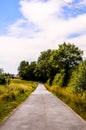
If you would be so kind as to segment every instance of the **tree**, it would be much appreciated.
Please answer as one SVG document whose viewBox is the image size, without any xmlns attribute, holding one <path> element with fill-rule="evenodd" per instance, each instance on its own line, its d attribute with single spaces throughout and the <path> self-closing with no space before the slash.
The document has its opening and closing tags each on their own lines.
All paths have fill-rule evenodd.
<svg viewBox="0 0 86 130">
<path fill-rule="evenodd" d="M 86 90 L 86 60 L 81 63 L 83 64 L 80 64 L 78 71 L 77 78 L 76 82 L 75 87 L 76 92 L 78 92 Z"/>
<path fill-rule="evenodd" d="M 35 71 L 35 73 L 37 80 L 44 82 L 46 82 L 50 76 L 51 70 L 52 70 L 51 65 L 49 59 L 50 61 L 50 57 L 52 54 L 52 50 L 49 49 L 46 51 L 41 52 L 41 54 L 38 59 Z"/>
<path fill-rule="evenodd" d="M 27 72 L 29 64 L 29 62 L 28 62 L 24 60 L 23 62 L 22 60 L 18 68 L 18 72 L 19 76 L 23 79 L 27 79 Z"/>
<path fill-rule="evenodd" d="M 75 66 L 79 65 L 82 60 L 83 51 L 82 51 L 77 47 L 73 44 L 67 43 L 69 44 L 64 43 L 60 45 L 59 46 L 58 50 L 54 53 L 53 58 L 53 60 L 57 61 L 57 63 L 61 71 L 64 70 L 65 75 L 64 79 L 64 83 L 63 86 L 66 86 L 70 77 L 71 73 L 71 71 Z"/>
<path fill-rule="evenodd" d="M 22 61 L 20 64 L 19 68 L 18 66 L 19 76 L 24 80 L 35 80 L 35 75 L 34 71 L 36 66 L 36 62 L 34 61 L 29 64 L 30 63 L 26 61 Z"/>
<path fill-rule="evenodd" d="M 34 71 L 36 67 L 36 62 L 34 61 L 30 63 L 27 69 L 27 76 L 28 80 L 32 80 L 32 81 L 36 80 L 35 73 Z"/>
<path fill-rule="evenodd" d="M 49 82 L 50 80 L 50 85 L 51 85 L 54 78 L 57 73 L 60 73 L 65 76 L 64 77 L 64 79 L 62 75 L 62 77 L 64 82 L 63 81 L 63 86 L 66 86 L 70 77 L 72 69 L 76 66 L 79 65 L 82 60 L 82 56 L 83 52 L 77 47 L 73 44 L 67 43 L 69 44 L 64 43 L 60 45 L 59 46 L 58 50 L 51 50 L 49 49 L 46 51 L 41 52 L 41 54 L 38 58 L 38 59 L 37 63 L 33 62 L 30 65 L 28 62 L 24 61 L 21 62 L 19 68 L 18 67 L 19 75 L 22 79 L 32 80 L 35 79 L 42 82 L 47 82 L 48 79 L 50 79 Z"/>
</svg>

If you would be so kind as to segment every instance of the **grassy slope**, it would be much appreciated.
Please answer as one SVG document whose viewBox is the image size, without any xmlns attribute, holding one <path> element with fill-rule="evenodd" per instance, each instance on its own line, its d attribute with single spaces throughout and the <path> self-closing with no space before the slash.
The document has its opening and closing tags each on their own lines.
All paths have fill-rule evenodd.
<svg viewBox="0 0 86 130">
<path fill-rule="evenodd" d="M 11 79 L 11 82 L 9 86 L 4 86 L 0 85 L 0 122 L 2 122 L 13 110 L 15 108 L 22 102 L 30 95 L 32 91 L 34 91 L 37 86 L 37 83 L 36 82 L 26 81 L 21 80 L 17 79 L 13 79 L 12 81 Z"/>
<path fill-rule="evenodd" d="M 68 91 L 67 89 L 58 87 L 52 86 L 51 87 L 46 84 L 45 85 L 45 86 L 48 90 L 54 94 L 69 106 L 78 114 L 85 120 L 86 120 L 86 98 L 84 98 L 79 95 L 74 94 Z"/>
</svg>

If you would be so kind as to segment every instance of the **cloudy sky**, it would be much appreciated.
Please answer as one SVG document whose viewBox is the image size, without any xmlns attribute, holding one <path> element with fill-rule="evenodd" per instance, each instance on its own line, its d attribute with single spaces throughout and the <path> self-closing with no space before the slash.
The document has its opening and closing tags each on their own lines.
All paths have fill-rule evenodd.
<svg viewBox="0 0 86 130">
<path fill-rule="evenodd" d="M 67 42 L 73 43 L 80 48 L 80 49 L 84 51 L 84 57 L 86 57 L 86 0 L 0 0 L 0 68 L 3 68 L 5 72 L 13 73 L 17 74 L 17 69 L 19 65 L 22 60 L 31 61 L 37 60 L 37 59 L 40 54 L 40 52 L 49 49 L 56 49 L 58 48 L 58 44 L 65 42 L 69 43 Z"/>
</svg>

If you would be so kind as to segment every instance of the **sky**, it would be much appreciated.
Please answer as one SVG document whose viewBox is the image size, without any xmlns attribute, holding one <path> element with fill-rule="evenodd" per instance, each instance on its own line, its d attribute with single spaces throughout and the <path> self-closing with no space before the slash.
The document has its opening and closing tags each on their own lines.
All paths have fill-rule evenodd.
<svg viewBox="0 0 86 130">
<path fill-rule="evenodd" d="M 0 68 L 4 68 L 2 69 L 7 73 L 18 74 L 17 69 L 21 61 L 25 60 L 30 62 L 33 61 L 37 61 L 38 57 L 40 56 L 40 52 L 44 51 L 48 49 L 58 49 L 58 45 L 64 43 L 64 42 L 68 43 L 72 43 L 76 45 L 79 49 L 83 50 L 84 54 L 83 57 L 86 57 L 86 0 L 0 0 Z"/>
</svg>

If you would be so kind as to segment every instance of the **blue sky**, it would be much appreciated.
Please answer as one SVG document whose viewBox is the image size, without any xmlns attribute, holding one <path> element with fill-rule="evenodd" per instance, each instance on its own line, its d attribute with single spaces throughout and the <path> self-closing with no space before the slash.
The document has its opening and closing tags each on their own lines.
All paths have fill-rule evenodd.
<svg viewBox="0 0 86 130">
<path fill-rule="evenodd" d="M 17 73 L 17 69 L 19 64 L 22 60 L 27 60 L 31 62 L 31 61 L 36 60 L 40 54 L 40 52 L 49 49 L 57 49 L 59 44 L 65 42 L 69 43 L 67 42 L 73 43 L 77 46 L 82 50 L 84 51 L 84 57 L 86 57 L 86 5 L 86 0 L 35 0 L 1 0 L 0 3 L 0 68 L 3 68 L 5 72 L 13 73 Z"/>
<path fill-rule="evenodd" d="M 1 0 L 0 3 L 0 33 L 1 35 L 5 33 L 6 33 L 7 29 L 7 26 L 13 23 L 13 22 L 17 22 L 15 21 L 20 17 L 22 17 L 22 15 L 19 10 L 20 6 L 19 5 L 19 0 Z"/>
<path fill-rule="evenodd" d="M 82 4 L 84 3 L 80 4 L 81 0 L 72 0 L 74 1 L 70 3 L 68 7 L 68 5 L 65 5 L 63 8 L 64 15 L 66 19 L 68 19 L 72 17 L 73 17 L 73 18 L 78 16 L 79 15 L 85 14 L 86 12 L 86 4 Z"/>
</svg>

